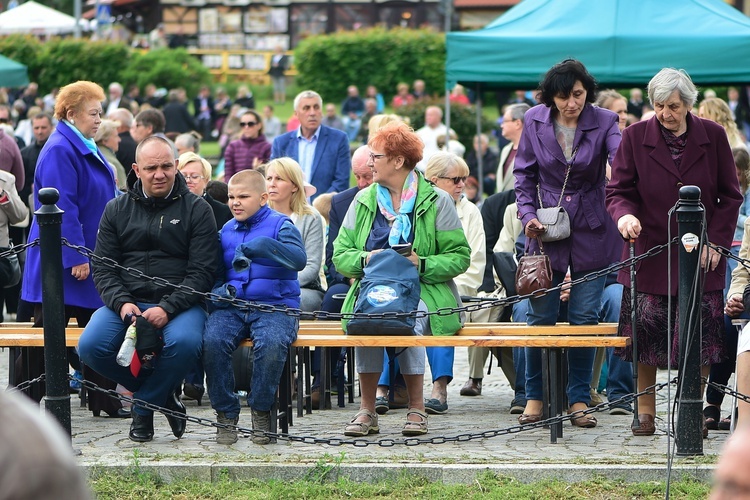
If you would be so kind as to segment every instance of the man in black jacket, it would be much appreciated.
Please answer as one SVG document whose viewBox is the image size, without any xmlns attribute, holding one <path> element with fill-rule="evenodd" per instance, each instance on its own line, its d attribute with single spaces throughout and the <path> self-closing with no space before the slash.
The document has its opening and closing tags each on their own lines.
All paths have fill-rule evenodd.
<svg viewBox="0 0 750 500">
<path fill-rule="evenodd" d="M 95 255 L 143 272 L 148 277 L 139 277 L 94 258 L 94 281 L 105 305 L 94 313 L 79 342 L 79 353 L 85 364 L 134 392 L 134 398 L 183 414 L 187 411 L 176 392 L 187 372 L 197 363 L 201 353 L 203 328 L 206 317 L 202 298 L 197 294 L 174 288 L 179 284 L 201 293 L 210 291 L 215 278 L 218 254 L 217 230 L 210 206 L 201 198 L 190 192 L 182 176 L 178 174 L 171 146 L 165 139 L 154 136 L 144 139 L 136 150 L 136 162 L 129 178 L 130 191 L 107 204 L 99 226 Z M 127 327 L 140 315 L 163 337 L 163 348 L 152 363 L 152 370 L 117 365 L 116 358 Z M 132 441 L 143 442 L 153 439 L 153 411 L 135 405 L 129 436 Z M 166 415 L 173 433 L 178 439 L 185 432 L 185 419 L 171 415 Z M 150 277 L 162 278 L 170 284 L 153 281 Z"/>
</svg>

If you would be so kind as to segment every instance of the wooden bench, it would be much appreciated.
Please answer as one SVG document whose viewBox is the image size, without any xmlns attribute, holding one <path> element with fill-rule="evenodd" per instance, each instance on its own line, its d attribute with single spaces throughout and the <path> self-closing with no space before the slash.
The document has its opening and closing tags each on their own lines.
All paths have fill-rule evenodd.
<svg viewBox="0 0 750 500">
<path fill-rule="evenodd" d="M 307 402 L 303 403 L 303 397 L 297 397 L 298 416 L 302 416 L 303 404 L 310 413 L 309 398 L 309 347 L 324 348 L 320 367 L 327 367 L 326 354 L 327 348 L 384 347 L 542 347 L 544 391 L 544 417 L 560 415 L 564 412 L 566 367 L 563 355 L 564 349 L 578 347 L 624 347 L 630 344 L 630 338 L 613 336 L 617 333 L 617 324 L 606 324 L 579 326 L 560 323 L 554 326 L 530 326 L 515 323 L 478 323 L 468 324 L 452 336 L 363 336 L 345 335 L 339 321 L 301 321 L 297 339 L 294 343 L 299 361 L 297 387 L 302 388 L 303 378 L 302 374 L 303 368 L 307 368 L 307 382 L 305 386 Z M 28 323 L 0 323 L 0 347 L 44 347 L 43 330 Z M 279 423 L 282 432 L 287 433 L 292 422 L 291 415 L 292 407 L 290 369 L 284 371 L 284 378 L 280 384 L 279 399 L 280 416 Z M 330 391 L 327 370 L 321 371 L 321 407 L 329 406 Z M 83 328 L 69 325 L 66 329 L 66 346 L 76 346 Z M 562 436 L 562 424 L 550 425 L 550 439 L 553 444 Z M 343 394 L 339 391 L 339 402 L 343 407 Z M 251 341 L 244 341 L 242 346 L 252 346 Z M 350 388 L 350 401 L 353 396 L 353 384 Z M 294 353 L 290 352 L 290 367 Z"/>
</svg>

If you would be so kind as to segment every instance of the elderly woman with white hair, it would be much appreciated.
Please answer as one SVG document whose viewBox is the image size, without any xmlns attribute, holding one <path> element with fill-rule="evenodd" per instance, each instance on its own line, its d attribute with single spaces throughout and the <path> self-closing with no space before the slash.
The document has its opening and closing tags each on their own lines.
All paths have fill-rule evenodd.
<svg viewBox="0 0 750 500">
<path fill-rule="evenodd" d="M 125 192 L 127 189 L 126 173 L 124 167 L 116 156 L 121 139 L 118 133 L 120 122 L 107 119 L 103 119 L 93 139 L 107 161 L 112 167 L 116 175 L 118 189 Z"/>
<path fill-rule="evenodd" d="M 742 201 L 732 153 L 725 130 L 717 123 L 697 117 L 690 112 L 695 103 L 698 92 L 684 69 L 664 68 L 648 83 L 648 97 L 656 116 L 625 128 L 622 133 L 622 141 L 612 165 L 612 178 L 607 187 L 607 208 L 624 239 L 635 239 L 636 254 L 641 255 L 654 246 L 667 243 L 670 234 L 677 235 L 676 220 L 667 216 L 679 197 L 679 190 L 684 184 L 700 187 L 705 214 L 707 241 L 727 249 L 731 246 L 739 207 Z M 638 392 L 654 384 L 658 367 L 677 367 L 680 335 L 676 318 L 678 280 L 677 245 L 672 245 L 670 270 L 667 251 L 640 262 L 637 283 L 637 312 L 638 360 L 633 360 L 631 347 L 615 351 L 626 360 L 638 363 Z M 724 359 L 723 291 L 727 266 L 723 257 L 712 249 L 704 248 L 700 261 L 703 283 L 701 332 L 701 371 L 705 378 L 711 365 Z M 649 436 L 655 433 L 655 393 L 639 397 L 638 425 L 631 430 L 635 436 Z M 629 269 L 619 271 L 618 281 L 624 286 L 618 334 L 632 338 L 630 280 Z M 672 332 L 666 332 L 667 323 L 672 325 Z M 672 347 L 670 360 L 668 346 L 671 341 Z M 667 307 L 671 296 L 671 310 Z"/>
</svg>

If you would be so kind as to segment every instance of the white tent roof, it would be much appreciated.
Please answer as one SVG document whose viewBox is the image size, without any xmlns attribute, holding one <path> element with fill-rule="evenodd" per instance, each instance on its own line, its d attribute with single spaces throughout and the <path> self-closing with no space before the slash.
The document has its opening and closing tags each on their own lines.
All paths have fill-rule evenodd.
<svg viewBox="0 0 750 500">
<path fill-rule="evenodd" d="M 0 14 L 0 34 L 23 33 L 56 35 L 75 32 L 76 18 L 30 0 L 18 6 Z M 88 22 L 82 19 L 81 25 L 84 30 L 88 28 Z"/>
</svg>

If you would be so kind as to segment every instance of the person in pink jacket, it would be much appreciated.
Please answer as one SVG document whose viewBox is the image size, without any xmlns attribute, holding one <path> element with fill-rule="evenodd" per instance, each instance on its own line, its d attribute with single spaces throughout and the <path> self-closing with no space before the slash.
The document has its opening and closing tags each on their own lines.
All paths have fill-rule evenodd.
<svg viewBox="0 0 750 500">
<path fill-rule="evenodd" d="M 252 110 L 248 110 L 240 116 L 240 126 L 241 130 L 239 138 L 229 143 L 224 156 L 225 161 L 224 174 L 226 183 L 237 172 L 248 169 L 254 169 L 269 160 L 271 153 L 271 143 L 268 142 L 263 134 L 263 121 L 260 115 Z"/>
</svg>

